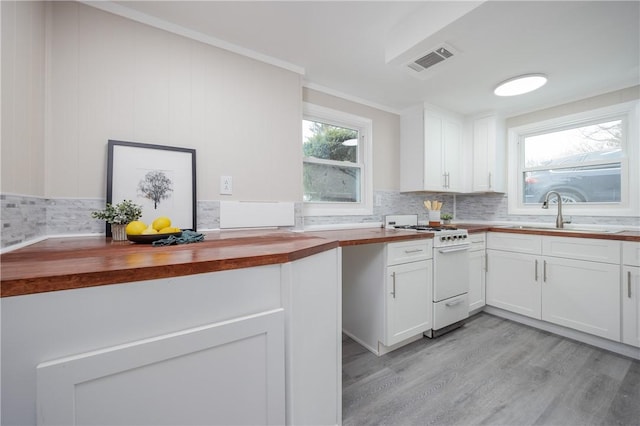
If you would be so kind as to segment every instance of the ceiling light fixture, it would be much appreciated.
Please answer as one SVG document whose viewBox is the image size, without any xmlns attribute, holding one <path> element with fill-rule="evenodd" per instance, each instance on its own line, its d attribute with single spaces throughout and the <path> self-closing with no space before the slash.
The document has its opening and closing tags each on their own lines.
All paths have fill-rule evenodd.
<svg viewBox="0 0 640 426">
<path fill-rule="evenodd" d="M 494 90 L 494 94 L 498 96 L 515 96 L 533 91 L 543 86 L 547 81 L 546 75 L 542 74 L 528 74 L 509 79 L 499 84 Z"/>
</svg>

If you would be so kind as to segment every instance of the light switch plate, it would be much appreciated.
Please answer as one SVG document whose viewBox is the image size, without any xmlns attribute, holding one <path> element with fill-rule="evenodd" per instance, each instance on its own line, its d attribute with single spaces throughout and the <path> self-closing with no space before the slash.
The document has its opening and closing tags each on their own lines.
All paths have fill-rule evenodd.
<svg viewBox="0 0 640 426">
<path fill-rule="evenodd" d="M 232 177 L 230 176 L 221 176 L 220 179 L 220 194 L 223 195 L 232 195 Z"/>
</svg>

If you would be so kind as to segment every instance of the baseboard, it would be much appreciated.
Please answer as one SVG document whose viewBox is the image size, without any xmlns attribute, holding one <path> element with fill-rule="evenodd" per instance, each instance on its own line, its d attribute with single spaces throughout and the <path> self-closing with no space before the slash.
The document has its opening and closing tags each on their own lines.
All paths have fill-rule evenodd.
<svg viewBox="0 0 640 426">
<path fill-rule="evenodd" d="M 578 331 L 544 321 L 531 318 L 490 306 L 485 306 L 484 312 L 493 315 L 546 331 L 574 340 L 635 359 L 640 360 L 640 348 L 635 347 Z"/>
</svg>

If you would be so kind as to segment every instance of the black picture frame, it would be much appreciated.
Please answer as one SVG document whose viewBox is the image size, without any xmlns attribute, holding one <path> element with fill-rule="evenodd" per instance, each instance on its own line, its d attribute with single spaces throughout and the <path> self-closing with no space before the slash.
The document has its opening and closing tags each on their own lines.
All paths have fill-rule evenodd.
<svg viewBox="0 0 640 426">
<path fill-rule="evenodd" d="M 116 204 L 128 199 L 143 206 L 142 221 L 149 224 L 158 216 L 168 216 L 172 221 L 172 226 L 187 230 L 197 231 L 196 184 L 196 149 L 114 140 L 108 140 L 107 185 L 106 203 Z M 111 237 L 111 225 L 107 224 L 106 235 Z"/>
</svg>

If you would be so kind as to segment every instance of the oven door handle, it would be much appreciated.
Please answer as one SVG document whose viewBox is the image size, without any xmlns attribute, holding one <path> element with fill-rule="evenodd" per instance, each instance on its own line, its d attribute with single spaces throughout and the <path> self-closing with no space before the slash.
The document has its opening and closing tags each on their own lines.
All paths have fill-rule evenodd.
<svg viewBox="0 0 640 426">
<path fill-rule="evenodd" d="M 468 250 L 470 248 L 470 244 L 463 244 L 465 245 L 452 246 L 454 247 L 439 248 L 439 253 L 443 253 L 444 254 L 462 251 Z"/>
</svg>

